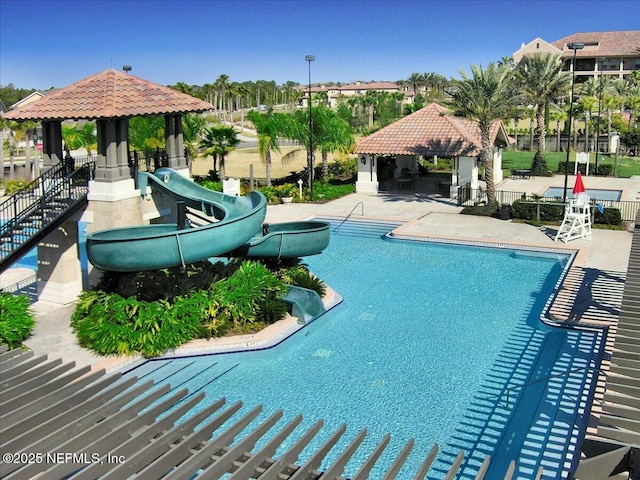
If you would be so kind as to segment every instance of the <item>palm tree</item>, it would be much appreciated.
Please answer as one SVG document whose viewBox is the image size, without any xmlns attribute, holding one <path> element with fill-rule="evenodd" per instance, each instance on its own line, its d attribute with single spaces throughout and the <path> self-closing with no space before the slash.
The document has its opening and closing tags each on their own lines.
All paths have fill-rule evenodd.
<svg viewBox="0 0 640 480">
<path fill-rule="evenodd" d="M 536 125 L 535 129 L 536 149 L 531 168 L 532 175 L 547 175 L 548 171 L 545 158 L 545 144 L 546 124 L 545 113 L 548 109 L 550 104 L 565 95 L 570 86 L 570 76 L 562 72 L 563 64 L 560 60 L 560 55 L 544 54 L 524 57 L 517 71 L 518 84 L 525 101 L 533 105 L 535 110 Z"/>
<path fill-rule="evenodd" d="M 496 203 L 496 194 L 493 173 L 493 149 L 491 142 L 490 130 L 494 122 L 507 117 L 517 96 L 511 72 L 508 68 L 501 67 L 494 63 L 489 63 L 485 69 L 477 65 L 471 65 L 471 77 L 464 71 L 460 72 L 462 79 L 453 81 L 454 90 L 450 104 L 455 114 L 466 117 L 476 122 L 480 130 L 481 136 L 481 145 L 479 160 L 484 167 L 488 201 L 491 205 Z"/>
<path fill-rule="evenodd" d="M 200 146 L 204 149 L 203 154 L 206 156 L 211 155 L 214 160 L 214 170 L 216 160 L 219 156 L 219 177 L 221 181 L 225 181 L 225 157 L 240 143 L 233 126 L 217 126 L 204 129 L 203 137 L 200 142 Z"/>
<path fill-rule="evenodd" d="M 226 97 L 226 91 L 228 87 L 228 83 L 229 77 L 225 74 L 221 74 L 218 78 L 214 83 L 214 86 L 216 90 L 216 97 L 220 104 L 216 105 L 217 110 L 223 110 L 224 108 Z"/>
<path fill-rule="evenodd" d="M 138 150 L 161 149 L 165 148 L 166 143 L 164 137 L 164 132 L 165 122 L 163 116 L 150 116 L 146 117 L 134 117 L 129 120 L 129 143 L 133 148 Z"/>
<path fill-rule="evenodd" d="M 619 109 L 620 107 L 619 113 L 623 114 L 625 106 L 625 99 L 629 96 L 631 89 L 631 85 L 627 80 L 623 79 L 615 79 L 612 86 L 613 94 L 617 98 Z"/>
<path fill-rule="evenodd" d="M 258 137 L 258 147 L 260 156 L 266 164 L 266 180 L 267 186 L 271 186 L 271 152 L 276 151 L 280 151 L 279 141 L 278 137 L 283 135 L 285 121 L 283 114 L 275 113 L 270 107 L 264 115 L 255 110 L 251 110 L 246 117 L 254 124 Z"/>
<path fill-rule="evenodd" d="M 593 112 L 597 106 L 598 99 L 597 99 L 599 88 L 599 82 L 594 77 L 590 77 L 586 82 L 582 84 L 579 91 L 581 95 L 578 102 L 579 107 L 585 120 L 585 152 L 589 152 L 590 150 L 589 126 Z"/>
<path fill-rule="evenodd" d="M 562 106 L 555 103 L 551 103 L 549 111 L 549 119 L 556 122 L 556 152 L 561 152 L 561 130 L 560 125 L 561 121 L 565 121 L 568 117 L 567 112 L 563 105 Z"/>
<path fill-rule="evenodd" d="M 192 160 L 198 153 L 197 143 L 206 124 L 206 120 L 204 116 L 197 114 L 187 114 L 182 117 L 183 140 L 188 158 L 187 159 L 190 170 L 192 165 Z"/>
<path fill-rule="evenodd" d="M 332 152 L 340 152 L 345 153 L 351 150 L 355 142 L 348 123 L 337 115 L 328 107 L 319 105 L 314 111 L 314 144 L 321 150 L 322 164 L 322 178 L 328 178 L 328 154 Z"/>
<path fill-rule="evenodd" d="M 407 80 L 407 82 L 411 87 L 413 91 L 414 95 L 414 99 L 417 95 L 419 90 L 424 84 L 424 76 L 419 73 L 415 72 L 411 74 Z"/>
</svg>

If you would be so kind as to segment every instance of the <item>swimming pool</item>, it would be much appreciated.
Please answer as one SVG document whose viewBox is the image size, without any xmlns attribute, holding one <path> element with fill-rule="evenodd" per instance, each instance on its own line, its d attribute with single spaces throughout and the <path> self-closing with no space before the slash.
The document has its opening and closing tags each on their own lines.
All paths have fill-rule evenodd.
<svg viewBox="0 0 640 480">
<path fill-rule="evenodd" d="M 622 190 L 594 189 L 586 189 L 586 194 L 590 196 L 594 200 L 601 200 L 620 201 L 622 194 Z M 543 193 L 543 197 L 563 197 L 564 187 L 550 187 Z M 567 198 L 573 198 L 572 187 L 569 187 L 567 193 Z"/>
<path fill-rule="evenodd" d="M 202 387 L 210 402 L 224 396 L 230 401 L 243 400 L 247 410 L 261 403 L 267 415 L 282 407 L 286 416 L 282 423 L 303 412 L 307 427 L 322 417 L 329 433 L 345 421 L 349 427 L 342 448 L 365 426 L 369 433 L 359 454 L 366 456 L 387 432 L 393 439 L 378 465 L 386 468 L 409 439 L 414 437 L 417 443 L 403 471 L 414 473 L 435 442 L 441 445 L 441 455 L 429 478 L 442 478 L 460 448 L 470 453 L 461 478 L 473 478 L 486 454 L 492 455 L 492 468 L 503 475 L 511 457 L 525 459 L 516 472 L 524 478 L 541 461 L 552 475 L 569 469 L 576 443 L 588 412 L 589 386 L 584 386 L 596 358 L 597 334 L 548 328 L 538 318 L 570 258 L 566 255 L 399 240 L 382 239 L 379 234 L 390 226 L 362 227 L 351 222 L 332 234 L 330 247 L 321 255 L 304 259 L 308 266 L 344 297 L 344 302 L 273 349 L 261 351 L 154 361 L 132 371 L 135 375 L 149 374 L 160 383 L 169 377 L 172 385 L 188 378 L 191 392 Z M 556 375 L 553 382 L 537 382 L 523 389 L 518 385 Z M 365 459 L 357 456 L 347 466 L 347 475 Z M 542 434 L 553 449 L 535 448 Z M 326 437 L 307 447 L 309 451 L 319 447 Z M 576 368 L 584 370 L 566 375 L 560 373 Z M 562 393 L 571 388 L 572 401 Z M 371 478 L 379 478 L 382 471 L 374 471 Z M 294 434 L 285 446 L 298 439 Z M 552 458 L 561 451 L 562 460 Z M 556 461 L 555 473 L 549 465 Z"/>
</svg>

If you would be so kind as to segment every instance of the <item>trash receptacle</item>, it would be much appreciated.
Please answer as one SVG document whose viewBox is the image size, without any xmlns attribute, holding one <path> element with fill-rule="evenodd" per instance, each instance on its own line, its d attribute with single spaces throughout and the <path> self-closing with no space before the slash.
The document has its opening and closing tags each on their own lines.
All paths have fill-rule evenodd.
<svg viewBox="0 0 640 480">
<path fill-rule="evenodd" d="M 499 211 L 501 221 L 502 220 L 507 220 L 511 219 L 511 206 L 508 204 L 502 204 Z"/>
</svg>

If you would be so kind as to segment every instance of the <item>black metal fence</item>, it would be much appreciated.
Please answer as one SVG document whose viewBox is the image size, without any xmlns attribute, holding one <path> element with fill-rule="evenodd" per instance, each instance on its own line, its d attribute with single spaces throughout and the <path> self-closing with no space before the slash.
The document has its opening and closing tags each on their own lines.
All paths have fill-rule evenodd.
<svg viewBox="0 0 640 480">
<path fill-rule="evenodd" d="M 524 192 L 502 191 L 496 191 L 496 201 L 501 205 L 512 205 L 517 200 L 521 200 L 540 203 L 557 203 L 563 200 L 559 197 L 544 197 Z M 635 222 L 636 215 L 640 209 L 640 201 L 626 201 L 604 200 L 592 199 L 591 203 L 594 205 L 601 205 L 605 208 L 614 208 L 620 210 L 622 221 L 626 223 Z M 460 188 L 458 192 L 458 206 L 471 206 L 482 202 L 486 202 L 486 191 L 479 189 L 472 189 L 467 185 Z"/>
</svg>

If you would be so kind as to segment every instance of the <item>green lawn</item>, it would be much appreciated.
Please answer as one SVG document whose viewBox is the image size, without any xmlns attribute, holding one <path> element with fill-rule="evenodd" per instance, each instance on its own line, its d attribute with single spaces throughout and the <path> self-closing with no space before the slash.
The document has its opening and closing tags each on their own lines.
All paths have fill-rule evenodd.
<svg viewBox="0 0 640 480">
<path fill-rule="evenodd" d="M 531 166 L 535 152 L 524 151 L 504 150 L 502 155 L 503 159 L 502 165 L 504 170 L 529 169 Z M 624 178 L 628 178 L 634 175 L 640 175 L 640 157 L 631 157 L 619 156 L 618 161 L 618 177 Z M 558 170 L 558 164 L 566 159 L 566 152 L 546 152 L 545 157 L 548 169 L 554 172 Z M 599 154 L 599 163 L 613 165 L 614 161 L 614 156 Z M 571 153 L 571 160 L 575 159 L 575 154 Z"/>
</svg>

